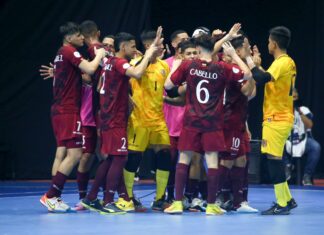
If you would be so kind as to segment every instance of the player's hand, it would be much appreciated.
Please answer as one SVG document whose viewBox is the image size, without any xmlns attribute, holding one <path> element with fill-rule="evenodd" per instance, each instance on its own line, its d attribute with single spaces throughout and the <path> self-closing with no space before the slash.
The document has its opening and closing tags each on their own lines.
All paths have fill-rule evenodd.
<svg viewBox="0 0 324 235">
<path fill-rule="evenodd" d="M 225 54 L 230 56 L 232 59 L 235 54 L 236 56 L 236 52 L 234 48 L 231 44 L 230 42 L 224 42 L 222 45 L 223 49 Z"/>
<path fill-rule="evenodd" d="M 40 70 L 39 68 L 40 76 L 43 77 L 44 80 L 48 80 L 46 79 L 54 77 L 54 65 L 51 63 L 49 63 L 49 66 L 43 65 L 42 64 Z"/>
<path fill-rule="evenodd" d="M 215 29 L 214 31 L 213 29 L 212 36 L 212 37 L 216 39 L 217 40 L 223 38 L 221 37 L 225 37 L 223 36 L 228 32 L 224 31 L 223 31 L 219 29 Z"/>
<path fill-rule="evenodd" d="M 95 55 L 99 55 L 101 59 L 105 57 L 106 55 L 106 50 L 103 48 L 96 49 L 98 48 L 94 47 L 94 49 Z"/>
<path fill-rule="evenodd" d="M 241 24 L 239 23 L 235 23 L 230 30 L 228 34 L 227 33 L 228 40 L 231 40 L 240 36 L 242 35 L 240 34 L 238 34 L 238 32 L 241 28 Z"/>
<path fill-rule="evenodd" d="M 156 37 L 153 42 L 147 50 L 146 49 L 145 56 L 146 56 L 151 59 L 152 57 L 156 57 L 158 54 L 158 53 L 162 46 L 163 40 L 163 38 L 161 38 L 162 32 L 162 28 L 160 25 L 157 30 Z"/>
<path fill-rule="evenodd" d="M 254 63 L 257 67 L 261 66 L 262 61 L 261 57 L 261 53 L 260 53 L 258 48 L 255 44 L 252 49 L 253 54 L 252 59 Z"/>
</svg>

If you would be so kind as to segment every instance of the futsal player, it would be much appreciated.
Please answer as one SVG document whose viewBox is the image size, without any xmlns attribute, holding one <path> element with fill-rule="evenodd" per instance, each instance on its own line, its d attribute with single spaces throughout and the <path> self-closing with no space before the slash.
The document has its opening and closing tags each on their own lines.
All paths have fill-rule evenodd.
<svg viewBox="0 0 324 235">
<path fill-rule="evenodd" d="M 207 176 L 208 188 L 206 215 L 219 215 L 224 213 L 219 206 L 215 204 L 216 194 L 219 188 L 218 152 L 225 150 L 225 145 L 223 131 L 223 93 L 227 79 L 236 79 L 236 75 L 243 79 L 251 79 L 251 72 L 241 59 L 237 55 L 234 49 L 229 44 L 224 45 L 228 51 L 244 71 L 244 74 L 236 73 L 229 67 L 212 62 L 212 53 L 214 45 L 210 36 L 204 35 L 197 38 L 196 43 L 201 56 L 199 60 L 184 61 L 173 67 L 172 71 L 165 84 L 165 88 L 169 96 L 178 96 L 178 90 L 176 85 L 180 85 L 184 82 L 187 81 L 186 104 L 186 108 L 183 126 L 179 141 L 180 156 L 176 171 L 176 197 L 171 206 L 164 210 L 165 213 L 174 214 L 183 212 L 182 198 L 184 189 L 188 176 L 188 169 L 193 153 L 204 151 L 208 170 Z"/>
<path fill-rule="evenodd" d="M 291 33 L 289 29 L 283 26 L 278 26 L 273 28 L 269 31 L 268 46 L 268 51 L 275 59 L 267 71 L 263 71 L 255 65 L 251 56 L 247 56 L 246 60 L 252 72 L 254 80 L 258 83 L 265 83 L 265 87 L 263 109 L 263 118 L 262 141 L 261 152 L 267 155 L 267 164 L 270 177 L 273 184 L 276 198 L 276 203 L 267 210 L 263 211 L 261 215 L 286 215 L 290 214 L 290 210 L 298 206 L 297 205 L 290 192 L 285 175 L 285 167 L 282 158 L 285 142 L 291 131 L 293 124 L 294 117 L 293 110 L 293 92 L 296 76 L 296 66 L 293 60 L 287 53 L 291 38 Z"/>
<path fill-rule="evenodd" d="M 106 158 L 97 170 L 95 180 L 90 192 L 85 199 L 82 200 L 82 205 L 90 209 L 97 211 L 103 214 L 122 214 L 126 212 L 119 209 L 113 201 L 114 195 L 122 179 L 123 169 L 127 160 L 128 148 L 128 143 L 126 134 L 128 113 L 128 102 L 129 80 L 132 77 L 139 79 L 141 78 L 152 57 L 156 54 L 163 40 L 161 37 L 162 28 L 159 26 L 155 39 L 151 45 L 147 50 L 140 63 L 135 67 L 131 66 L 128 61 L 134 57 L 137 51 L 136 48 L 135 37 L 127 33 L 120 33 L 115 36 L 114 46 L 116 51 L 116 57 L 110 57 L 105 63 L 104 69 L 105 71 L 103 78 L 102 85 L 100 89 L 100 119 L 101 141 L 101 152 Z M 104 202 L 103 207 L 97 198 L 99 188 L 106 180 L 106 190 L 104 194 Z"/>
<path fill-rule="evenodd" d="M 98 67 L 101 60 L 105 55 L 104 49 L 96 49 L 96 56 L 90 63 L 83 58 L 76 48 L 83 46 L 84 38 L 80 31 L 79 26 L 72 22 L 68 22 L 60 27 L 60 31 L 63 41 L 63 45 L 58 51 L 54 61 L 53 97 L 54 99 L 51 109 L 51 115 L 53 128 L 57 143 L 57 152 L 65 153 L 62 161 L 57 164 L 55 160 L 56 173 L 53 177 L 50 189 L 41 197 L 40 201 L 49 211 L 56 212 L 66 212 L 70 210 L 70 207 L 60 199 L 65 182 L 72 170 L 81 159 L 82 153 L 81 121 L 80 116 L 81 92 L 81 71 L 92 75 Z"/>
</svg>

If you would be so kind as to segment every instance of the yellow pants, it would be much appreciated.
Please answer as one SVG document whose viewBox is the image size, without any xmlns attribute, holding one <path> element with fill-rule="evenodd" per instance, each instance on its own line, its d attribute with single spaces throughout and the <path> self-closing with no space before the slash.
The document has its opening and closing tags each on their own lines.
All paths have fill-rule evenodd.
<svg viewBox="0 0 324 235">
<path fill-rule="evenodd" d="M 128 126 L 128 149 L 133 151 L 137 151 L 144 152 L 150 144 L 151 145 L 170 145 L 170 142 L 169 135 L 167 127 L 163 125 L 164 126 L 154 127 L 145 127 L 137 126 L 139 127 Z"/>
<path fill-rule="evenodd" d="M 282 158 L 285 143 L 292 129 L 293 125 L 292 123 L 287 122 L 283 122 L 268 120 L 267 120 L 263 122 L 262 137 L 262 144 L 261 149 L 262 153 L 266 153 L 279 158 Z"/>
</svg>

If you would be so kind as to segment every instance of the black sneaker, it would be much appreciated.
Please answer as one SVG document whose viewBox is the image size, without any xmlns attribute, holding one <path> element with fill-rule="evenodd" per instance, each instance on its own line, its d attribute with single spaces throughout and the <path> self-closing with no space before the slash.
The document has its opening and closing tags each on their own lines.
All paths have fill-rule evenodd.
<svg viewBox="0 0 324 235">
<path fill-rule="evenodd" d="M 126 212 L 118 208 L 115 204 L 116 203 L 109 203 L 107 204 L 100 210 L 100 214 L 108 215 L 109 214 L 125 214 Z"/>
<path fill-rule="evenodd" d="M 103 207 L 102 204 L 101 204 L 99 199 L 94 199 L 96 200 L 91 201 L 86 198 L 85 198 L 81 200 L 81 204 L 86 208 L 90 210 L 99 212 L 101 211 Z"/>
<path fill-rule="evenodd" d="M 298 205 L 294 199 L 293 197 L 291 200 L 287 202 L 287 206 L 289 209 L 289 211 L 297 207 Z"/>
<path fill-rule="evenodd" d="M 304 186 L 312 186 L 313 185 L 312 182 L 311 176 L 307 174 L 306 173 L 303 177 L 303 178 L 302 182 Z"/>
<path fill-rule="evenodd" d="M 167 201 L 162 198 L 162 199 L 157 200 L 152 203 L 152 210 L 158 211 L 162 211 L 163 212 L 166 208 L 170 206 L 169 202 L 168 204 Z"/>
<path fill-rule="evenodd" d="M 147 208 L 143 206 L 143 205 L 140 200 L 134 197 L 132 198 L 130 198 L 133 202 L 135 208 L 135 212 L 146 212 L 147 210 Z"/>
<path fill-rule="evenodd" d="M 227 201 L 223 203 L 222 203 L 220 207 L 228 212 L 229 212 L 235 209 L 234 206 L 233 201 L 231 200 L 229 200 Z"/>
<path fill-rule="evenodd" d="M 261 212 L 261 215 L 288 215 L 290 214 L 288 206 L 284 207 L 282 207 L 276 203 L 274 203 L 274 205 L 270 208 L 267 210 Z"/>
</svg>

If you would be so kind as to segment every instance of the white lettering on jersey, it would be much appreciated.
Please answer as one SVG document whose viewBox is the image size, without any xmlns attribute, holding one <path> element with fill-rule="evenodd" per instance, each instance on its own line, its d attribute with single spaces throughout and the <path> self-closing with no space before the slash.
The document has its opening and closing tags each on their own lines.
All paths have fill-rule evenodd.
<svg viewBox="0 0 324 235">
<path fill-rule="evenodd" d="M 199 77 L 202 77 L 208 79 L 216 79 L 218 78 L 218 74 L 216 73 L 212 73 L 202 70 L 200 70 L 192 68 L 191 70 L 190 68 L 190 75 L 195 75 Z"/>
</svg>

